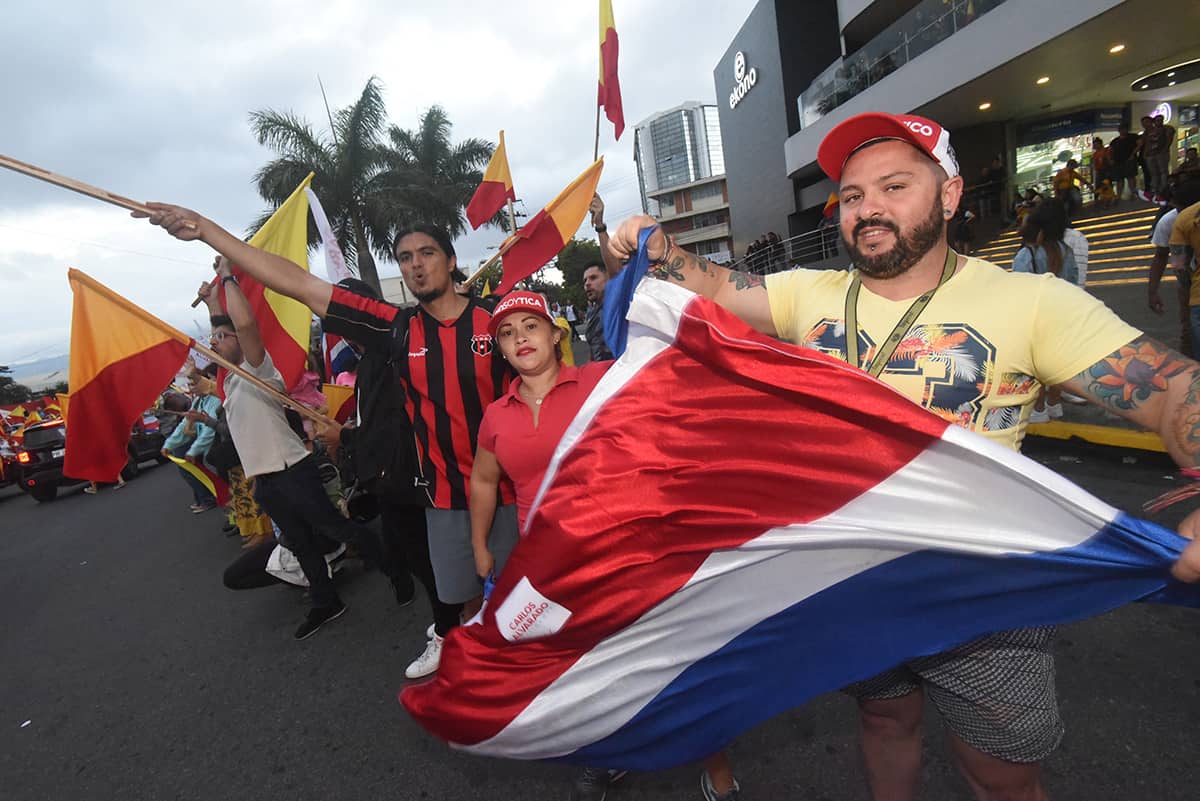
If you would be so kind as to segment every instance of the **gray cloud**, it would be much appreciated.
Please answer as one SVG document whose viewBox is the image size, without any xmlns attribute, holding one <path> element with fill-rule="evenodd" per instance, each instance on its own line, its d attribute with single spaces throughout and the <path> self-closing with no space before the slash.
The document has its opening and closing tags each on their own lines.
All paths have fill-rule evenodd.
<svg viewBox="0 0 1200 801">
<path fill-rule="evenodd" d="M 295 111 L 323 129 L 327 124 L 315 76 L 320 73 L 334 108 L 352 102 L 372 74 L 383 80 L 391 122 L 410 128 L 424 108 L 440 102 L 455 123 L 455 138 L 506 136 L 516 188 L 531 215 L 590 162 L 593 131 L 597 42 L 595 2 L 552 3 L 524 0 L 503 4 L 474 0 L 401 8 L 382 0 L 345 4 L 278 2 L 88 3 L 72 0 L 55 6 L 24 4 L 6 10 L 4 47 L 0 49 L 0 108 L 6 109 L 0 152 L 138 199 L 158 199 L 189 205 L 238 232 L 264 207 L 252 186 L 253 172 L 272 155 L 254 142 L 246 121 L 251 110 L 268 107 Z M 65 279 L 66 266 L 79 266 L 173 323 L 191 325 L 187 304 L 210 259 L 204 246 L 179 244 L 115 209 L 0 169 L 0 311 L 9 332 L 0 344 L 0 364 L 42 347 L 65 351 L 70 304 Z M 652 113 L 690 99 L 712 100 L 712 68 L 754 4 L 754 0 L 706 2 L 703 15 L 684 0 L 616 0 L 614 7 L 621 44 L 621 74 L 627 131 L 616 144 L 608 120 L 602 120 L 601 151 L 607 158 L 601 185 L 612 223 L 639 207 L 630 125 Z M 503 234 L 487 229 L 464 237 L 456 246 L 467 264 L 484 257 Z"/>
</svg>

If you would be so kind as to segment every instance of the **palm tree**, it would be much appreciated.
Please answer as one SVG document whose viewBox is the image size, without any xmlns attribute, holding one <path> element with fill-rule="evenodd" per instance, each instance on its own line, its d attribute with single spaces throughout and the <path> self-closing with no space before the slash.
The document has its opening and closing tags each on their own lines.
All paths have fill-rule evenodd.
<svg viewBox="0 0 1200 801">
<path fill-rule="evenodd" d="M 251 112 L 251 127 L 259 143 L 273 149 L 281 157 L 267 163 L 256 174 L 254 179 L 261 196 L 277 209 L 309 172 L 314 172 L 312 188 L 321 200 L 341 249 L 364 281 L 379 289 L 378 271 L 373 253 L 388 254 L 395 220 L 391 215 L 396 204 L 392 189 L 378 180 L 383 166 L 383 152 L 378 144 L 387 119 L 380 83 L 373 76 L 366 84 L 358 100 L 332 115 L 330 136 L 314 130 L 311 124 L 290 112 L 263 110 Z M 252 226 L 255 231 L 274 212 L 268 211 Z M 317 237 L 314 230 L 311 235 L 314 245 Z"/>
<path fill-rule="evenodd" d="M 394 125 L 389 127 L 382 155 L 384 170 L 378 177 L 379 181 L 394 190 L 399 201 L 392 210 L 396 224 L 430 223 L 444 228 L 454 238 L 467 232 L 464 209 L 482 179 L 482 172 L 497 145 L 486 140 L 471 137 L 454 145 L 451 140 L 452 124 L 443 108 L 435 105 L 422 114 L 416 130 L 406 130 Z M 506 224 L 505 216 L 497 214 L 496 224 Z"/>
</svg>

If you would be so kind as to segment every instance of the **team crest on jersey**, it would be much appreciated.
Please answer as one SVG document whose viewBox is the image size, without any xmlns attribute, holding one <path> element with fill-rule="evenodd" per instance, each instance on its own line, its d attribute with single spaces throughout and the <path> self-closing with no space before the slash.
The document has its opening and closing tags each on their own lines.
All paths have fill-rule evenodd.
<svg viewBox="0 0 1200 801">
<path fill-rule="evenodd" d="M 478 357 L 486 357 L 492 354 L 494 347 L 494 340 L 489 334 L 477 334 L 472 336 L 471 343 L 471 349 Z"/>
</svg>

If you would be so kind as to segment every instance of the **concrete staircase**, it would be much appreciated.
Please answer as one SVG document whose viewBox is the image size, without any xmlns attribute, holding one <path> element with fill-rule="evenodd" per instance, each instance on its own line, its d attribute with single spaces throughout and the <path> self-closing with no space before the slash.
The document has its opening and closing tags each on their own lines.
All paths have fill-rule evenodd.
<svg viewBox="0 0 1200 801">
<path fill-rule="evenodd" d="M 1087 289 L 1146 283 L 1153 250 L 1149 237 L 1159 209 L 1155 205 L 1133 201 L 1125 201 L 1110 209 L 1084 211 L 1082 216 L 1076 220 L 1074 227 L 1087 237 L 1089 245 Z M 975 251 L 974 255 L 1001 266 L 1010 267 L 1020 244 L 1020 239 L 1015 229 L 1009 228 Z M 1164 277 L 1164 283 L 1176 280 L 1168 272 Z"/>
</svg>

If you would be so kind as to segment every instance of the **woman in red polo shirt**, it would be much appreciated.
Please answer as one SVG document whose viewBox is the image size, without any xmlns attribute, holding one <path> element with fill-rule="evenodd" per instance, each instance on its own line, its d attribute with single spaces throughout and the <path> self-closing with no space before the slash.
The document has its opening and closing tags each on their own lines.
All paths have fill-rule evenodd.
<svg viewBox="0 0 1200 801">
<path fill-rule="evenodd" d="M 497 490 L 504 475 L 515 485 L 519 529 L 523 535 L 526 519 L 558 443 L 583 404 L 613 361 L 590 362 L 578 368 L 562 364 L 559 343 L 564 333 L 554 325 L 545 296 L 530 292 L 513 292 L 496 306 L 488 328 L 503 356 L 518 374 L 505 394 L 487 407 L 481 422 L 470 484 L 470 509 L 472 541 L 478 575 L 484 579 L 492 573 L 495 563 L 486 543 L 497 503 Z M 724 753 L 707 758 L 701 781 L 702 794 L 706 801 L 736 801 L 740 792 Z M 585 768 L 575 781 L 571 801 L 593 801 L 603 799 L 608 786 L 625 775 L 625 771 Z"/>
</svg>

